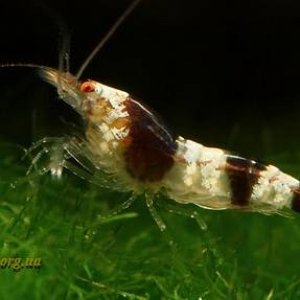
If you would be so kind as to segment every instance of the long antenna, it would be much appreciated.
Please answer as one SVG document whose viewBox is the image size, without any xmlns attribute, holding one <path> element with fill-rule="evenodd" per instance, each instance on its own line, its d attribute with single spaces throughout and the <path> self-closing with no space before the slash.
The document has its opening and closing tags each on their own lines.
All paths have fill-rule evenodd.
<svg viewBox="0 0 300 300">
<path fill-rule="evenodd" d="M 17 67 L 34 68 L 41 69 L 51 69 L 53 68 L 41 65 L 29 63 L 7 63 L 3 64 L 0 64 L 0 68 L 4 68 Z"/>
<path fill-rule="evenodd" d="M 86 59 L 81 66 L 76 75 L 76 78 L 79 79 L 84 71 L 88 65 L 99 51 L 101 50 L 106 43 L 113 35 L 122 23 L 123 23 L 133 10 L 134 10 L 141 0 L 136 0 L 131 3 L 131 4 L 123 13 L 117 20 L 110 30 L 108 31 L 104 37 L 97 45 L 94 49 Z"/>
</svg>

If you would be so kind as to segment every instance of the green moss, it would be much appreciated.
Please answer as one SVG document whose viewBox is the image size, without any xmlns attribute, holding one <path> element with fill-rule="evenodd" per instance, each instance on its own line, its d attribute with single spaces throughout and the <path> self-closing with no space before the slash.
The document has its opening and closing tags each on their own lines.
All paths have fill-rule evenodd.
<svg viewBox="0 0 300 300">
<path fill-rule="evenodd" d="M 161 233 L 149 214 L 143 201 L 138 201 L 130 208 L 117 216 L 104 218 L 111 209 L 129 195 L 99 189 L 66 172 L 60 181 L 56 181 L 47 175 L 25 180 L 13 185 L 14 180 L 26 172 L 27 165 L 19 160 L 23 152 L 15 146 L 1 144 L 0 149 L 1 154 L 0 171 L 0 222 L 1 228 L 0 237 L 1 257 L 34 257 L 41 258 L 42 264 L 40 268 L 23 269 L 18 271 L 7 268 L 0 268 L 0 299 L 300 299 L 300 285 L 298 256 L 300 249 L 300 217 L 296 215 L 292 218 L 285 218 L 277 215 L 267 216 L 255 213 L 243 213 L 232 211 L 210 211 L 197 209 L 209 228 L 203 232 L 193 220 L 160 210 L 162 216 L 175 243 L 171 247 L 165 234 Z M 289 157 L 280 157 L 279 161 L 286 162 L 280 166 L 296 175 L 300 173 L 299 161 L 288 165 Z"/>
</svg>

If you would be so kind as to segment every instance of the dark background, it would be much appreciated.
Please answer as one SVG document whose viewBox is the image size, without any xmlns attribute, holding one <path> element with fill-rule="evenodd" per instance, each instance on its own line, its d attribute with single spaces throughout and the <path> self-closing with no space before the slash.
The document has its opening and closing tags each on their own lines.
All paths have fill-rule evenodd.
<svg viewBox="0 0 300 300">
<path fill-rule="evenodd" d="M 83 78 L 90 78 L 129 92 L 158 111 L 174 131 L 205 144 L 234 150 L 252 156 L 265 158 L 266 153 L 288 150 L 298 151 L 300 132 L 300 80 L 300 2 L 295 0 L 226 1 L 165 0 L 143 0 L 101 52 L 86 69 Z M 131 1 L 121 0 L 55 1 L 13 1 L 0 4 L 1 34 L 0 63 L 27 62 L 57 67 L 59 48 L 59 30 L 54 21 L 56 13 L 64 20 L 71 32 L 71 70 L 75 73 L 86 57 Z M 26 145 L 39 137 L 47 135 L 58 135 L 65 130 L 59 120 L 73 121 L 74 117 L 69 108 L 56 98 L 54 89 L 41 81 L 31 70 L 0 69 L 1 82 L 0 135 L 4 139 Z"/>
</svg>

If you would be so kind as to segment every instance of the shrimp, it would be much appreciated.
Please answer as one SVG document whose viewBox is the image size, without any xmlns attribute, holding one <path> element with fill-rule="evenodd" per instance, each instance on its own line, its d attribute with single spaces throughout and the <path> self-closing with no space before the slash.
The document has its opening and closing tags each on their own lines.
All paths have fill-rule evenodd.
<svg viewBox="0 0 300 300">
<path fill-rule="evenodd" d="M 298 180 L 284 173 L 274 166 L 261 163 L 232 154 L 222 149 L 207 147 L 191 140 L 172 136 L 152 111 L 133 98 L 129 93 L 113 88 L 92 80 L 80 82 L 69 73 L 60 73 L 54 69 L 45 68 L 41 70 L 42 77 L 51 84 L 61 89 L 60 97 L 82 116 L 86 123 L 86 149 L 79 154 L 85 154 L 95 167 L 114 177 L 124 189 L 128 188 L 136 194 L 147 192 L 151 197 L 162 190 L 169 198 L 184 204 L 191 203 L 201 207 L 212 209 L 226 209 L 230 208 L 266 212 L 276 211 L 284 207 L 288 207 L 296 211 L 300 211 L 300 189 Z"/>
<path fill-rule="evenodd" d="M 212 148 L 182 137 L 172 135 L 166 127 L 151 109 L 135 99 L 130 93 L 114 88 L 93 80 L 80 80 L 81 75 L 86 67 L 122 22 L 139 2 L 138 0 L 130 6 L 82 65 L 75 76 L 68 71 L 31 64 L 22 64 L 2 65 L 2 67 L 23 66 L 37 68 L 41 77 L 57 89 L 59 97 L 74 109 L 83 118 L 85 125 L 85 137 L 45 138 L 32 146 L 29 153 L 41 148 L 33 159 L 32 166 L 46 153 L 50 154 L 50 162 L 42 170 L 60 178 L 64 168 L 91 182 L 108 188 L 132 192 L 131 197 L 118 208 L 118 212 L 130 206 L 139 195 L 144 195 L 151 214 L 161 230 L 165 230 L 165 224 L 160 218 L 154 206 L 155 197 L 161 193 L 180 204 L 193 204 L 199 207 L 215 210 L 232 209 L 265 213 L 280 213 L 284 207 L 300 212 L 300 186 L 298 180 L 284 173 L 272 165 L 265 165 L 218 148 Z M 198 218 L 197 213 L 193 212 L 189 217 Z"/>
</svg>

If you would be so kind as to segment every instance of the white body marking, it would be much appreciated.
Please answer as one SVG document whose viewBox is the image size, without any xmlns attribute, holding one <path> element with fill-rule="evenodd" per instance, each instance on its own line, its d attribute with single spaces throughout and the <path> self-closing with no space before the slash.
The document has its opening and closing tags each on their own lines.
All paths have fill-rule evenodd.
<svg viewBox="0 0 300 300">
<path fill-rule="evenodd" d="M 290 203 L 293 197 L 291 187 L 295 187 L 299 185 L 299 181 L 292 177 L 288 175 L 283 173 L 277 168 L 271 165 L 267 167 L 267 170 L 262 172 L 257 184 L 253 188 L 252 200 L 257 203 L 261 202 L 266 203 L 273 205 L 279 209 L 285 206 L 290 206 Z"/>
<path fill-rule="evenodd" d="M 224 206 L 229 201 L 230 189 L 227 176 L 224 173 L 221 168 L 226 163 L 226 156 L 223 150 L 214 148 L 208 148 L 190 140 L 185 140 L 182 138 L 177 139 L 178 149 L 176 156 L 183 157 L 183 161 L 176 162 L 174 166 L 166 176 L 162 183 L 165 187 L 170 197 L 179 202 L 184 203 L 193 203 L 207 208 L 214 198 L 216 207 Z"/>
</svg>

